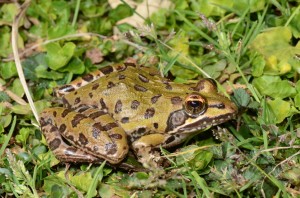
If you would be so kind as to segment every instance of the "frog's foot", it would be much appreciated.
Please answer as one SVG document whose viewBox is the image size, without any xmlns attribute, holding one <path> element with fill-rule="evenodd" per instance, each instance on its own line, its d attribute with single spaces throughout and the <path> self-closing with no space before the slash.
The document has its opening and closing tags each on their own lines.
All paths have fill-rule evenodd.
<svg viewBox="0 0 300 198">
<path fill-rule="evenodd" d="M 160 152 L 158 146 L 162 144 L 165 138 L 163 134 L 155 133 L 156 134 L 151 134 L 140 137 L 140 138 L 132 143 L 132 147 L 137 157 L 139 162 L 146 168 L 153 172 L 164 172 L 162 165 L 163 158 L 161 157 Z"/>
</svg>

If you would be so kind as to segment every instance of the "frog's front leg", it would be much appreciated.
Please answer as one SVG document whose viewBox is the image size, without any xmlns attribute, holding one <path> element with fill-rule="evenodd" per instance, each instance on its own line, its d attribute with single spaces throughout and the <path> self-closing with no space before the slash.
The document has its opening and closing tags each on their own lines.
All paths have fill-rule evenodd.
<svg viewBox="0 0 300 198">
<path fill-rule="evenodd" d="M 44 110 L 41 114 L 41 127 L 51 150 L 61 159 L 64 161 L 75 161 L 70 158 L 75 157 L 75 159 L 87 153 L 89 154 L 86 161 L 92 161 L 89 159 L 100 158 L 104 159 L 112 164 L 116 164 L 122 161 L 128 152 L 128 145 L 125 131 L 119 126 L 109 114 L 97 109 L 86 107 L 82 107 L 77 110 L 78 112 L 62 107 L 57 107 L 55 108 L 49 108 Z M 72 152 L 72 156 L 68 156 L 70 148 L 63 140 L 64 138 L 81 152 L 79 156 L 75 156 L 76 152 Z M 84 156 L 83 159 L 76 161 L 85 161 Z M 67 155 L 65 157 L 61 154 Z"/>
<path fill-rule="evenodd" d="M 159 153 L 156 149 L 160 147 L 160 146 L 164 148 L 170 147 L 174 145 L 176 145 L 182 142 L 187 136 L 186 134 L 170 134 L 156 133 L 155 133 L 143 136 L 137 140 L 132 143 L 132 147 L 143 166 L 150 169 L 158 167 L 159 165 L 163 160 Z"/>
</svg>

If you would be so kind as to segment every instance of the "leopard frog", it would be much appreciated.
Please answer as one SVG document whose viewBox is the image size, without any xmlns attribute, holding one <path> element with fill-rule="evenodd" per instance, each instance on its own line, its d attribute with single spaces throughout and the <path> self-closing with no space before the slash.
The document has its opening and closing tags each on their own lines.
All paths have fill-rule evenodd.
<svg viewBox="0 0 300 198">
<path fill-rule="evenodd" d="M 177 145 L 184 141 L 187 137 L 212 126 L 217 125 L 233 118 L 237 112 L 237 107 L 227 98 L 218 93 L 215 83 L 212 79 L 203 79 L 194 84 L 178 84 L 161 77 L 157 72 L 149 68 L 139 67 L 130 62 L 102 68 L 59 88 L 56 93 L 62 97 L 63 107 L 56 107 L 44 109 L 40 116 L 41 129 L 46 138 L 50 148 L 58 159 L 65 162 L 96 162 L 106 160 L 111 164 L 119 164 L 126 156 L 130 148 L 144 165 L 152 163 L 157 155 L 153 150 L 161 147 L 165 148 Z"/>
</svg>

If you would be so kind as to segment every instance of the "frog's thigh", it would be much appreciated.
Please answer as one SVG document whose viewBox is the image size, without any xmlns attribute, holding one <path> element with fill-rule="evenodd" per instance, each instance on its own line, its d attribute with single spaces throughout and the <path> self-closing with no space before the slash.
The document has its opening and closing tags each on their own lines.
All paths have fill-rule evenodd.
<svg viewBox="0 0 300 198">
<path fill-rule="evenodd" d="M 91 155 L 76 148 L 76 147 L 66 144 L 62 138 L 62 137 L 57 127 L 52 124 L 51 122 L 47 122 L 44 118 L 41 118 L 40 122 L 41 124 L 41 128 L 49 145 L 49 147 L 57 158 L 61 161 L 66 162 L 99 162 L 104 161 Z"/>
<path fill-rule="evenodd" d="M 41 117 L 47 122 L 58 128 L 59 133 L 73 145 L 78 148 L 83 150 L 88 153 L 96 157 L 104 158 L 105 159 L 112 164 L 118 163 L 127 155 L 128 149 L 126 134 L 123 129 L 116 124 L 111 116 L 106 113 L 99 110 L 86 108 L 82 108 L 77 112 L 61 107 L 53 108 L 46 109 L 42 112 Z M 100 117 L 104 118 L 103 122 L 97 122 Z"/>
</svg>

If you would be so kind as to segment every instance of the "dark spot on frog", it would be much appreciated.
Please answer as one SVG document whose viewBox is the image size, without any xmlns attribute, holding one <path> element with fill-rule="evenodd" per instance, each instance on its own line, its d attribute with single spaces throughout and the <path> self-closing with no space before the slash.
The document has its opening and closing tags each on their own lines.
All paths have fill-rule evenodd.
<svg viewBox="0 0 300 198">
<path fill-rule="evenodd" d="M 148 89 L 142 86 L 136 84 L 135 86 L 134 84 L 134 88 L 136 91 L 145 92 L 148 90 Z"/>
<path fill-rule="evenodd" d="M 76 91 L 75 90 L 74 95 L 77 95 L 79 93 Z"/>
<path fill-rule="evenodd" d="M 81 87 L 82 83 L 83 82 L 79 82 L 75 85 L 78 87 Z"/>
<path fill-rule="evenodd" d="M 91 74 L 87 74 L 83 76 L 82 79 L 88 82 L 91 82 L 93 79 L 93 75 Z"/>
<path fill-rule="evenodd" d="M 64 153 L 65 155 L 70 156 L 74 155 L 77 151 L 77 148 L 76 148 L 72 146 L 71 146 L 67 148 Z"/>
<path fill-rule="evenodd" d="M 114 122 L 110 123 L 109 123 L 103 126 L 103 128 L 106 132 L 107 131 L 113 128 L 118 127 L 118 124 Z"/>
<path fill-rule="evenodd" d="M 90 109 L 90 107 L 86 105 L 82 104 L 80 105 L 79 106 L 79 107 L 75 109 L 75 111 L 81 113 L 89 109 Z"/>
<path fill-rule="evenodd" d="M 78 140 L 81 145 L 87 145 L 89 143 L 87 138 L 81 133 L 79 135 L 79 139 Z"/>
<path fill-rule="evenodd" d="M 185 121 L 188 117 L 186 113 L 182 110 L 177 110 L 179 111 L 175 111 L 171 113 L 167 121 L 167 126 L 165 131 L 167 132 L 171 131 L 177 127 L 185 123 Z"/>
<path fill-rule="evenodd" d="M 95 83 L 94 85 L 93 83 L 92 90 L 96 90 L 99 86 L 99 83 Z"/>
<path fill-rule="evenodd" d="M 158 127 L 158 123 L 153 123 L 154 128 L 157 129 Z"/>
<path fill-rule="evenodd" d="M 70 109 L 66 109 L 62 112 L 61 117 L 63 118 L 67 116 L 68 114 L 72 112 Z"/>
<path fill-rule="evenodd" d="M 95 119 L 103 115 L 108 114 L 103 111 L 98 111 L 96 112 L 92 113 L 87 117 L 93 118 L 91 119 Z"/>
<path fill-rule="evenodd" d="M 98 151 L 99 149 L 99 147 L 98 146 L 94 146 L 93 149 L 94 151 Z"/>
<path fill-rule="evenodd" d="M 93 97 L 93 93 L 91 92 L 88 94 L 91 99 Z"/>
<path fill-rule="evenodd" d="M 75 88 L 71 85 L 64 85 L 60 87 L 59 90 L 62 91 L 67 92 L 71 92 L 75 90 Z"/>
<path fill-rule="evenodd" d="M 155 109 L 153 108 L 148 108 L 145 113 L 144 116 L 145 119 L 148 119 L 154 116 L 155 112 Z"/>
<path fill-rule="evenodd" d="M 102 73 L 106 75 L 112 72 L 113 72 L 113 67 L 109 66 L 99 69 Z"/>
<path fill-rule="evenodd" d="M 69 140 L 67 141 L 74 142 L 74 136 L 72 135 L 68 135 L 65 137 Z"/>
<path fill-rule="evenodd" d="M 129 122 L 129 117 L 124 117 L 121 119 L 121 123 L 125 123 L 124 124 Z"/>
<path fill-rule="evenodd" d="M 75 105 L 81 102 L 81 101 L 80 97 L 76 97 L 78 98 L 75 98 L 74 105 Z"/>
<path fill-rule="evenodd" d="M 67 128 L 65 124 L 61 124 L 59 128 L 59 132 L 62 133 L 67 129 L 65 128 Z"/>
<path fill-rule="evenodd" d="M 112 134 L 108 136 L 111 138 L 114 139 L 122 139 L 122 135 L 120 134 Z"/>
<path fill-rule="evenodd" d="M 104 131 L 104 129 L 102 125 L 100 125 L 102 124 L 98 122 L 92 125 L 93 128 L 93 131 L 96 131 L 100 133 L 102 131 Z"/>
<path fill-rule="evenodd" d="M 151 98 L 152 105 L 153 104 L 155 104 L 162 95 L 160 94 L 158 95 L 156 95 Z"/>
<path fill-rule="evenodd" d="M 116 146 L 117 148 L 116 144 L 112 143 L 108 143 L 106 144 L 105 145 L 105 151 L 106 151 L 108 155 L 112 155 L 116 153 L 117 151 L 117 150 Z"/>
<path fill-rule="evenodd" d="M 62 101 L 65 107 L 70 108 L 71 108 L 71 106 L 65 97 L 62 97 Z"/>
<path fill-rule="evenodd" d="M 107 107 L 102 97 L 100 100 L 101 109 L 107 109 Z"/>
<path fill-rule="evenodd" d="M 172 86 L 168 83 L 163 83 L 167 86 L 164 87 L 168 90 L 172 90 Z"/>
<path fill-rule="evenodd" d="M 119 80 L 122 80 L 126 78 L 126 76 L 121 74 L 119 76 Z"/>
<path fill-rule="evenodd" d="M 139 135 L 144 135 L 146 131 L 146 128 L 142 127 L 138 129 L 137 132 Z"/>
<path fill-rule="evenodd" d="M 43 127 L 47 125 L 48 123 L 43 119 L 45 118 L 40 118 L 40 123 L 41 127 Z"/>
<path fill-rule="evenodd" d="M 139 78 L 141 82 L 148 83 L 149 81 L 149 79 L 145 76 L 141 74 L 139 74 L 138 77 Z"/>
<path fill-rule="evenodd" d="M 115 85 L 113 82 L 109 81 L 107 85 L 107 89 L 114 87 Z"/>
<path fill-rule="evenodd" d="M 82 120 L 88 117 L 84 116 L 86 115 L 81 114 L 77 114 L 73 117 L 75 118 L 71 121 L 72 127 L 77 127 L 77 126 L 80 122 Z"/>
<path fill-rule="evenodd" d="M 120 72 L 125 70 L 126 69 L 126 65 L 119 65 L 115 67 L 117 71 L 119 71 Z"/>
<path fill-rule="evenodd" d="M 182 98 L 181 98 L 177 96 L 171 98 L 171 103 L 175 105 L 183 103 L 182 102 Z"/>
<path fill-rule="evenodd" d="M 94 126 L 93 124 L 92 135 L 96 140 L 98 138 L 101 132 L 102 131 L 98 128 L 100 127 L 94 127 Z"/>
<path fill-rule="evenodd" d="M 46 121 L 47 124 L 45 125 L 51 124 L 49 125 L 53 125 L 51 117 L 50 119 L 49 117 Z"/>
<path fill-rule="evenodd" d="M 122 104 L 121 100 L 118 100 L 115 105 L 115 111 L 114 111 L 116 114 L 121 112 L 122 110 Z"/>
<path fill-rule="evenodd" d="M 53 116 L 56 117 L 57 116 L 57 112 L 55 111 L 53 111 Z"/>
<path fill-rule="evenodd" d="M 175 136 L 171 135 L 173 136 L 168 137 L 166 141 L 165 140 L 165 144 L 168 144 L 174 141 L 175 140 Z"/>
<path fill-rule="evenodd" d="M 53 126 L 51 127 L 49 132 L 56 132 L 58 130 L 56 126 Z"/>
<path fill-rule="evenodd" d="M 131 62 L 125 62 L 124 64 L 125 66 L 129 66 L 136 67 L 136 64 Z"/>
<path fill-rule="evenodd" d="M 133 100 L 131 105 L 131 109 L 136 110 L 140 104 L 140 102 L 136 100 Z"/>
<path fill-rule="evenodd" d="M 56 138 L 50 142 L 49 143 L 49 147 L 52 151 L 58 148 L 61 144 L 61 140 L 58 138 Z"/>
</svg>

